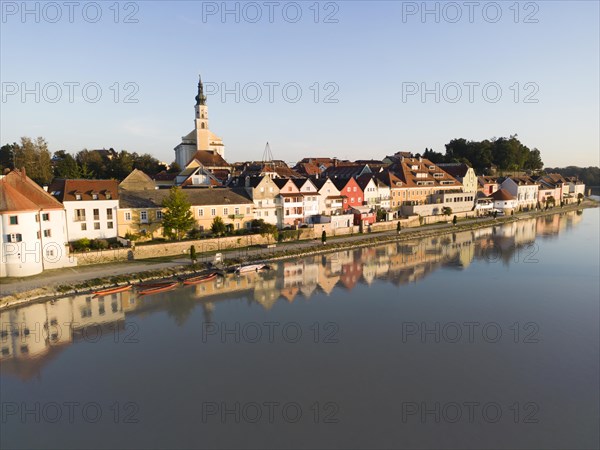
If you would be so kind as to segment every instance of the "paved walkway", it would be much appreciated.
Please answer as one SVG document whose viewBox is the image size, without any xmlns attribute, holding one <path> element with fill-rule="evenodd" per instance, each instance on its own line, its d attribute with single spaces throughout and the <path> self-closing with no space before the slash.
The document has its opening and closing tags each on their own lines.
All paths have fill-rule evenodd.
<svg viewBox="0 0 600 450">
<path fill-rule="evenodd" d="M 0 284 L 0 296 L 31 290 L 42 287 L 76 284 L 89 279 L 142 272 L 148 270 L 161 269 L 190 264 L 189 258 L 174 258 L 173 260 L 164 262 L 156 262 L 149 260 L 145 260 L 84 266 L 48 271 L 36 276 L 18 279 L 3 280 Z M 243 260 L 251 257 L 262 256 L 266 259 L 273 254 L 285 250 L 301 250 L 318 249 L 322 246 L 320 238 L 313 240 L 278 244 L 276 248 L 254 247 L 256 248 L 235 250 L 223 253 L 224 258 L 239 258 Z M 381 232 L 350 235 L 328 239 L 328 243 L 350 243 L 359 242 L 372 237 L 381 237 L 398 235 L 395 230 Z M 420 227 L 403 229 L 400 234 L 407 235 L 452 227 L 452 223 L 440 223 Z M 457 224 L 461 225 L 495 223 L 493 218 L 484 217 L 475 219 L 462 220 Z M 520 213 L 515 217 L 519 220 L 528 219 L 540 213 Z M 199 262 L 213 261 L 213 254 L 203 257 L 199 254 Z M 562 211 L 554 209 L 551 213 L 559 213 Z"/>
</svg>

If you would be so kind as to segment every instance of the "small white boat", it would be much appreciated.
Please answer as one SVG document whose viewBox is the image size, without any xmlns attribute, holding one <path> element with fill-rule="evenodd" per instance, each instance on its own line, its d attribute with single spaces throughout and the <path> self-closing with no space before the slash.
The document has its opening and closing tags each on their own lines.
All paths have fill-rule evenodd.
<svg viewBox="0 0 600 450">
<path fill-rule="evenodd" d="M 242 273 L 258 271 L 263 269 L 266 268 L 266 264 L 249 264 L 251 265 L 241 266 L 236 269 L 236 273 Z"/>
</svg>

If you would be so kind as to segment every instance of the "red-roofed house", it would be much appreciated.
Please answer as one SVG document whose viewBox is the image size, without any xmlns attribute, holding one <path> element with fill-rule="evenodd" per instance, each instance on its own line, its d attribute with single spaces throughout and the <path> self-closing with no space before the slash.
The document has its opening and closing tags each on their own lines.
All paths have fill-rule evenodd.
<svg viewBox="0 0 600 450">
<path fill-rule="evenodd" d="M 0 179 L 0 277 L 18 277 L 34 275 L 40 273 L 44 270 L 76 265 L 76 260 L 69 257 L 67 243 L 67 232 L 64 206 L 27 177 L 25 171 L 14 170 Z"/>
<path fill-rule="evenodd" d="M 117 237 L 117 210 L 119 203 L 118 181 L 114 180 L 64 179 L 55 179 L 50 185 L 48 190 L 52 196 L 62 203 L 65 208 L 69 241 L 75 241 L 83 238 L 94 239 L 111 239 Z"/>
</svg>

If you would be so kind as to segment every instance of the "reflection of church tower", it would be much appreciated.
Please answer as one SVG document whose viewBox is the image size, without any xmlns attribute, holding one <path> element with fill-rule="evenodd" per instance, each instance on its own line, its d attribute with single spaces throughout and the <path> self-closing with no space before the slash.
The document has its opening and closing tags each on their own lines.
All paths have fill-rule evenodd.
<svg viewBox="0 0 600 450">
<path fill-rule="evenodd" d="M 194 130 L 182 138 L 182 142 L 174 149 L 176 154 L 176 161 L 181 168 L 185 167 L 195 154 L 199 151 L 217 154 L 224 158 L 224 147 L 221 138 L 212 133 L 209 129 L 208 118 L 208 107 L 206 104 L 206 97 L 203 90 L 203 83 L 199 77 L 197 96 L 195 98 L 196 102 L 195 107 L 195 126 Z"/>
</svg>

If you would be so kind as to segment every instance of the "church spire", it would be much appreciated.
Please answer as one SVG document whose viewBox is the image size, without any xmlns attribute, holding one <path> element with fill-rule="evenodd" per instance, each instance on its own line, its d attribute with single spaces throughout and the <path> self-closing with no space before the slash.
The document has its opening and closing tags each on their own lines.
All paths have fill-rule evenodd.
<svg viewBox="0 0 600 450">
<path fill-rule="evenodd" d="M 203 92 L 203 85 L 201 80 L 201 76 L 199 74 L 198 93 L 196 97 L 195 96 L 196 104 L 197 105 L 206 105 L 206 97 Z"/>
</svg>

